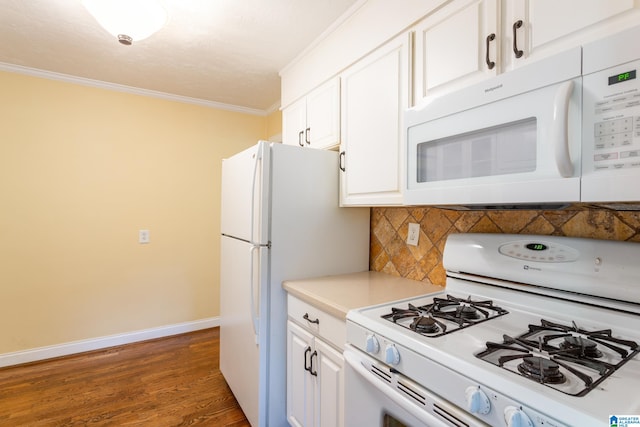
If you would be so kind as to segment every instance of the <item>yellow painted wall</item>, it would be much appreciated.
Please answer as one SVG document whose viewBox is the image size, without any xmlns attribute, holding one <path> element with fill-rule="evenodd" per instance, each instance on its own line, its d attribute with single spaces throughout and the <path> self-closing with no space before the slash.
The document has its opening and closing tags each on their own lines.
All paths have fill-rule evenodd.
<svg viewBox="0 0 640 427">
<path fill-rule="evenodd" d="M 282 125 L 282 111 L 278 110 L 267 116 L 266 125 L 266 133 L 268 139 L 276 135 L 279 135 L 281 139 Z"/>
<path fill-rule="evenodd" d="M 274 131 L 269 117 L 238 113 L 0 71 L 0 354 L 213 317 L 219 315 L 219 251 L 220 171 L 221 159 L 249 146 Z M 138 229 L 150 229 L 150 244 L 138 244 Z"/>
</svg>

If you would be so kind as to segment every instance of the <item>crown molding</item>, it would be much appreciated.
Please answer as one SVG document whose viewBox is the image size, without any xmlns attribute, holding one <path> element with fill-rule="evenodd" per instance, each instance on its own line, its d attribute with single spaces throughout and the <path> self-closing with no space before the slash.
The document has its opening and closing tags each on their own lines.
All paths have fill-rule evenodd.
<svg viewBox="0 0 640 427">
<path fill-rule="evenodd" d="M 262 110 L 228 104 L 156 91 L 139 88 L 75 76 L 49 71 L 12 64 L 0 62 L 0 71 L 6 71 L 41 78 L 59 81 L 86 86 L 144 96 L 179 102 L 217 109 L 248 114 L 262 116 L 266 116 L 270 113 L 273 106 L 266 110 Z"/>
<path fill-rule="evenodd" d="M 271 114 L 281 109 L 281 104 L 280 100 L 279 100 L 268 108 L 267 108 L 266 112 L 267 114 Z"/>
</svg>

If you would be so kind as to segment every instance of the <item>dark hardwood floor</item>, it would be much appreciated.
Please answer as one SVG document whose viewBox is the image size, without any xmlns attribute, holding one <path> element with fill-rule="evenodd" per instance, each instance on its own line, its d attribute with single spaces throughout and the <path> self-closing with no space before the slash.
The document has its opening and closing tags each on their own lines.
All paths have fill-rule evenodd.
<svg viewBox="0 0 640 427">
<path fill-rule="evenodd" d="M 249 424 L 219 371 L 219 327 L 196 332 L 24 365 L 0 369 L 0 426 L 183 426 L 192 425 L 241 427 Z"/>
</svg>

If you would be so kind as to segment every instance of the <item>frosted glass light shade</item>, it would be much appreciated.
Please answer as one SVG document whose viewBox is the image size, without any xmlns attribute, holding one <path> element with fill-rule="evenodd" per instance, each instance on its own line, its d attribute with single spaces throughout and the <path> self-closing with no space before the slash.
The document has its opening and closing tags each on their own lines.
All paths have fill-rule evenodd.
<svg viewBox="0 0 640 427">
<path fill-rule="evenodd" d="M 167 12 L 161 3 L 157 0 L 82 0 L 82 4 L 91 14 L 103 28 L 115 37 L 118 37 L 122 35 L 130 37 L 133 41 L 143 40 L 159 30 L 166 23 L 167 17 Z"/>
</svg>

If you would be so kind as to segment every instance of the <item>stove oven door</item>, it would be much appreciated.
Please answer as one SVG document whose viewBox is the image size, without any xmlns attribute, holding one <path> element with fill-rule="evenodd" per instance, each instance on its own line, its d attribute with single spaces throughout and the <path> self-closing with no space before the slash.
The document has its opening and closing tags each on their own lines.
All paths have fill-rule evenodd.
<svg viewBox="0 0 640 427">
<path fill-rule="evenodd" d="M 419 385 L 355 348 L 347 345 L 344 353 L 345 361 L 345 426 L 396 427 L 479 427 L 487 425 L 436 396 Z"/>
</svg>

